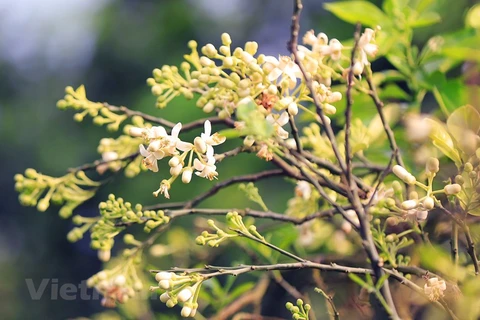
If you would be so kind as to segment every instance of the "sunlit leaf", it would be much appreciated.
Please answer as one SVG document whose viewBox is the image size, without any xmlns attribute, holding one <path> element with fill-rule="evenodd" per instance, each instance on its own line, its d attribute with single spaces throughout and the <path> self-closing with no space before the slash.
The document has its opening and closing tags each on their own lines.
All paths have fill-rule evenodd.
<svg viewBox="0 0 480 320">
<path fill-rule="evenodd" d="M 377 7 L 373 4 L 369 2 L 365 1 L 341 1 L 343 2 L 327 3 L 324 5 L 325 9 L 331 12 L 339 18 L 345 21 L 353 24 L 360 23 L 367 26 L 374 27 L 378 25 L 384 26 L 385 24 L 389 23 L 389 18 Z"/>
<path fill-rule="evenodd" d="M 476 151 L 478 144 L 478 135 L 480 131 L 480 115 L 476 109 L 468 105 L 457 109 L 453 112 L 447 120 L 447 127 L 450 134 L 455 140 L 459 148 L 468 156 L 472 155 Z"/>
</svg>

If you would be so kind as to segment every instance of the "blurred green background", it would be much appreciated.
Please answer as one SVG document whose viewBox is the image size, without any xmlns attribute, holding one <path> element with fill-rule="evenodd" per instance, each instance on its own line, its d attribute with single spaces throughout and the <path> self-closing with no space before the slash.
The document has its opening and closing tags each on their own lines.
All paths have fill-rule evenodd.
<svg viewBox="0 0 480 320">
<path fill-rule="evenodd" d="M 89 119 L 80 124 L 73 121 L 71 112 L 56 109 L 55 104 L 64 94 L 64 86 L 85 84 L 88 97 L 93 101 L 105 101 L 167 118 L 173 121 L 192 119 L 200 114 L 191 104 L 178 99 L 165 110 L 154 110 L 155 99 L 145 83 L 153 68 L 166 64 L 179 65 L 184 53 L 188 53 L 187 42 L 193 38 L 202 45 L 209 42 L 219 45 L 221 32 L 229 32 L 236 46 L 242 46 L 248 40 L 258 41 L 260 54 L 287 54 L 292 1 L 282 0 L 185 0 L 157 1 L 81 0 L 7 1 L 0 1 L 0 142 L 2 149 L 0 183 L 0 319 L 63 319 L 90 315 L 102 311 L 99 301 L 51 299 L 52 286 L 48 285 L 40 301 L 31 299 L 25 280 L 31 279 L 37 288 L 42 279 L 58 279 L 58 284 L 69 283 L 78 284 L 102 268 L 95 251 L 90 249 L 88 238 L 71 245 L 65 238 L 72 226 L 71 221 L 59 219 L 55 206 L 43 213 L 19 205 L 13 186 L 13 175 L 30 167 L 52 176 L 64 175 L 65 170 L 99 158 L 96 149 L 99 139 L 118 135 L 92 125 Z M 154 204 L 156 200 L 151 195 L 163 177 L 148 172 L 131 181 L 121 175 L 101 190 L 97 197 L 75 211 L 85 216 L 96 215 L 98 202 L 105 199 L 110 191 L 134 203 Z M 302 17 L 302 32 L 314 28 L 340 40 L 350 38 L 354 27 L 340 21 L 322 9 L 323 1 L 304 0 L 305 10 Z M 433 28 L 420 30 L 417 41 L 420 45 L 432 34 L 462 28 L 464 11 L 475 1 L 461 0 L 457 1 L 437 0 L 444 21 Z M 266 166 L 251 154 L 220 164 L 220 179 L 236 174 L 253 172 Z M 291 196 L 293 189 L 275 179 L 268 185 L 263 183 L 265 199 L 270 209 L 283 212 L 287 198 Z M 204 205 L 219 206 L 219 200 L 230 207 L 247 205 L 244 196 L 233 188 Z M 190 198 L 206 189 L 210 182 L 197 179 L 184 191 L 172 188 L 172 201 Z M 382 60 L 375 64 L 376 69 L 389 67 Z M 170 267 L 167 259 L 161 267 Z"/>
</svg>

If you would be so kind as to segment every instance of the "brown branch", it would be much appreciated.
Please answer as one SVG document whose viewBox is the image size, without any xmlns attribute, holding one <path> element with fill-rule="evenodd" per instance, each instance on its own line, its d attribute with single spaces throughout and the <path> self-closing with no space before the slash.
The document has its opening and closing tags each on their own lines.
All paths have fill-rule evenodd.
<svg viewBox="0 0 480 320">
<path fill-rule="evenodd" d="M 186 209 L 192 208 L 194 207 L 204 200 L 214 195 L 219 191 L 224 188 L 236 183 L 245 182 L 249 182 L 256 181 L 270 177 L 277 176 L 285 175 L 284 170 L 280 169 L 275 169 L 271 170 L 265 171 L 259 173 L 253 174 L 249 174 L 240 176 L 236 176 L 216 184 L 211 189 L 189 201 L 183 203 L 183 208 Z M 165 208 L 165 204 L 160 204 L 151 206 L 145 208 L 151 210 L 156 210 L 161 208 Z"/>
<path fill-rule="evenodd" d="M 356 53 L 360 36 L 361 26 L 360 24 L 357 24 L 355 29 L 354 36 L 354 44 L 352 49 L 350 62 L 350 66 L 347 77 L 347 81 L 346 98 L 347 102 L 346 106 L 345 115 L 346 122 L 345 127 L 345 151 L 346 173 L 347 180 L 350 184 L 353 178 L 352 175 L 352 158 L 351 156 L 352 152 L 350 142 L 351 125 L 352 115 L 352 110 L 353 102 L 351 90 L 352 90 L 353 80 L 354 75 L 353 72 L 353 67 Z"/>
<path fill-rule="evenodd" d="M 121 107 L 111 105 L 107 103 L 103 103 L 104 107 L 113 112 L 119 112 L 123 113 L 128 117 L 138 116 L 142 117 L 146 121 L 154 123 L 159 124 L 166 127 L 173 128 L 175 125 L 175 123 L 169 121 L 162 118 L 155 117 L 141 112 L 132 110 L 124 106 L 119 106 Z"/>
<path fill-rule="evenodd" d="M 132 160 L 138 156 L 140 152 L 136 152 L 131 154 L 124 157 L 113 160 L 103 161 L 105 160 L 95 160 L 94 162 L 85 164 L 74 168 L 70 168 L 66 171 L 70 172 L 85 171 L 95 169 L 99 166 L 103 164 L 106 164 L 118 161 L 125 161 Z"/>
<path fill-rule="evenodd" d="M 365 72 L 365 77 L 368 84 L 370 90 L 369 94 L 373 100 L 380 118 L 389 142 L 391 150 L 394 152 L 396 161 L 399 166 L 405 167 L 404 163 L 399 150 L 394 134 L 387 120 L 383 111 L 384 105 L 380 99 L 377 92 L 372 80 L 371 74 L 371 70 L 368 68 L 369 72 Z"/>
<path fill-rule="evenodd" d="M 224 320 L 229 319 L 232 315 L 236 314 L 243 308 L 248 305 L 256 303 L 261 300 L 265 293 L 268 287 L 270 281 L 268 277 L 264 277 L 264 278 L 260 280 L 256 286 L 252 289 L 243 294 L 238 298 L 234 301 L 225 307 L 218 313 L 212 317 L 212 320 Z"/>
</svg>

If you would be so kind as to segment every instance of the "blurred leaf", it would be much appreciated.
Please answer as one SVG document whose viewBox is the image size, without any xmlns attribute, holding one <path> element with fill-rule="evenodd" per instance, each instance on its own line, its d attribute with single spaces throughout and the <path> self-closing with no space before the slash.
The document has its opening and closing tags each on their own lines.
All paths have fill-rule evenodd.
<svg viewBox="0 0 480 320">
<path fill-rule="evenodd" d="M 456 166 L 459 167 L 462 165 L 462 160 L 459 153 L 456 149 L 452 138 L 448 132 L 446 126 L 442 123 L 433 119 L 425 119 L 431 126 L 432 128 L 429 136 L 435 146 L 446 156 L 455 162 Z"/>
<path fill-rule="evenodd" d="M 380 92 L 379 96 L 382 101 L 390 100 L 394 99 L 397 100 L 410 100 L 410 95 L 408 94 L 401 88 L 396 84 L 392 83 L 390 83 L 385 86 Z"/>
<path fill-rule="evenodd" d="M 437 23 L 441 21 L 441 17 L 438 13 L 432 12 L 427 12 L 423 13 L 408 24 L 412 28 L 416 28 L 429 26 Z"/>
<path fill-rule="evenodd" d="M 424 245 L 425 246 L 418 246 L 418 253 L 422 264 L 426 269 L 443 274 L 448 275 L 453 278 L 461 282 L 467 275 L 466 269 L 460 266 L 456 266 L 452 261 L 449 253 L 445 252 L 441 247 L 428 246 Z"/>
<path fill-rule="evenodd" d="M 246 292 L 250 290 L 254 287 L 256 283 L 254 282 L 247 282 L 240 285 L 236 286 L 232 292 L 228 294 L 228 303 L 229 303 L 236 299 L 240 296 Z"/>
<path fill-rule="evenodd" d="M 331 12 L 340 19 L 353 24 L 360 23 L 367 26 L 375 28 L 378 25 L 383 26 L 388 23 L 389 23 L 390 19 L 377 7 L 373 4 L 369 2 L 365 1 L 342 1 L 344 2 L 326 3 L 324 6 L 326 10 Z"/>
<path fill-rule="evenodd" d="M 458 148 L 464 152 L 469 157 L 476 152 L 478 143 L 477 141 L 480 130 L 480 113 L 473 107 L 468 105 L 456 109 L 447 120 L 447 127 L 450 134 L 453 138 Z"/>
</svg>

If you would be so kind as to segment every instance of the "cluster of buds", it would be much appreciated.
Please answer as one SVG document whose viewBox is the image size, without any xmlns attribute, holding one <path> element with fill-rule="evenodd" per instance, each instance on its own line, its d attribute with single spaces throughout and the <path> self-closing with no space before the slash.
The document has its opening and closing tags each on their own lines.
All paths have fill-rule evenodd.
<svg viewBox="0 0 480 320">
<path fill-rule="evenodd" d="M 89 287 L 93 287 L 103 295 L 101 302 L 102 306 L 112 308 L 116 307 L 117 302 L 122 304 L 125 303 L 132 298 L 143 289 L 143 285 L 141 281 L 138 277 L 135 268 L 130 265 L 123 266 L 122 264 L 112 270 L 102 270 L 87 280 L 87 284 Z"/>
<path fill-rule="evenodd" d="M 244 236 L 253 238 L 257 239 L 261 241 L 265 241 L 264 237 L 259 234 L 254 225 L 250 225 L 249 227 L 245 226 L 241 215 L 236 212 L 229 212 L 226 216 L 227 224 L 231 230 L 235 231 L 235 233 L 228 233 L 217 226 L 214 221 L 210 219 L 207 221 L 208 225 L 216 230 L 216 233 L 210 233 L 207 231 L 203 231 L 201 235 L 196 238 L 196 243 L 200 245 L 204 245 L 206 244 L 212 247 L 218 247 L 220 243 L 230 238 L 240 236 Z"/>
<path fill-rule="evenodd" d="M 58 214 L 63 218 L 67 218 L 71 216 L 74 209 L 81 204 L 94 196 L 96 190 L 100 183 L 89 179 L 83 171 L 77 171 L 58 178 L 48 176 L 37 172 L 36 170 L 30 168 L 26 170 L 24 175 L 16 174 L 14 178 L 15 182 L 15 189 L 20 193 L 19 200 L 22 205 L 29 206 L 36 206 L 39 211 L 43 212 L 47 210 L 51 203 L 62 206 Z"/>
<path fill-rule="evenodd" d="M 107 125 L 107 129 L 111 131 L 117 131 L 123 121 L 125 121 L 128 117 L 124 114 L 117 114 L 109 110 L 107 106 L 103 103 L 97 102 L 93 102 L 87 99 L 85 89 L 83 85 L 82 85 L 75 90 L 70 86 L 65 89 L 66 94 L 65 97 L 57 102 L 57 107 L 60 109 L 66 109 L 70 108 L 79 112 L 74 115 L 74 121 L 80 122 L 84 120 L 85 116 L 90 115 L 93 119 L 94 124 L 102 126 L 103 125 Z"/>
<path fill-rule="evenodd" d="M 182 126 L 180 122 L 173 127 L 171 134 L 168 134 L 164 127 L 158 126 L 149 128 L 131 127 L 129 130 L 130 135 L 137 137 L 142 137 L 148 145 L 146 149 L 142 143 L 140 146 L 140 153 L 144 157 L 143 164 L 149 169 L 154 172 L 158 172 L 158 165 L 157 161 L 166 157 L 170 157 L 169 163 L 171 178 L 162 181 L 158 190 L 154 192 L 155 197 L 162 193 L 166 198 L 170 198 L 169 191 L 172 183 L 180 176 L 182 177 L 182 183 L 190 183 L 193 171 L 196 170 L 195 174 L 200 177 L 212 180 L 216 178 L 218 174 L 216 170 L 214 152 L 214 147 L 225 142 L 226 138 L 216 133 L 212 134 L 211 122 L 207 119 L 204 124 L 204 131 L 200 136 L 195 138 L 193 144 L 186 142 L 180 140 L 178 136 Z M 193 159 L 194 154 L 198 157 Z"/>
<path fill-rule="evenodd" d="M 289 310 L 292 314 L 292 319 L 297 320 L 306 320 L 310 319 L 308 314 L 311 308 L 310 304 L 305 304 L 302 299 L 298 299 L 295 306 L 292 302 L 287 302 L 286 305 L 287 310 Z"/>
<path fill-rule="evenodd" d="M 202 283 L 205 279 L 202 275 L 194 273 L 186 275 L 182 274 L 178 274 L 163 271 L 156 273 L 155 278 L 159 285 L 150 287 L 151 291 L 160 289 L 166 291 L 160 295 L 160 301 L 166 304 L 167 307 L 171 308 L 181 302 L 183 306 L 181 312 L 181 317 L 195 317 L 198 307 L 198 297 Z"/>
<path fill-rule="evenodd" d="M 449 196 L 457 196 L 462 190 L 461 185 L 456 183 L 446 185 L 442 190 L 433 190 L 433 180 L 439 170 L 439 161 L 435 158 L 428 158 L 425 169 L 425 173 L 427 177 L 427 185 L 419 182 L 417 180 L 413 175 L 404 168 L 398 165 L 394 166 L 393 169 L 394 174 L 404 182 L 409 185 L 414 185 L 426 192 L 426 195 L 420 198 L 417 191 L 410 192 L 408 199 L 401 202 L 401 203 L 398 207 L 394 199 L 388 199 L 385 203 L 388 209 L 410 216 L 415 216 L 417 220 L 422 221 L 426 219 L 428 215 L 428 211 L 434 208 L 435 204 L 439 200 L 434 196 L 439 193 L 443 193 Z M 398 198 L 403 200 L 403 188 L 396 180 L 392 185 Z"/>
<path fill-rule="evenodd" d="M 138 204 L 134 206 L 130 203 L 123 200 L 123 198 L 116 198 L 113 194 L 109 194 L 108 200 L 99 204 L 100 217 L 83 217 L 78 215 L 74 216 L 72 220 L 78 227 L 73 228 L 67 235 L 67 239 L 72 242 L 76 242 L 82 238 L 85 232 L 90 230 L 91 236 L 91 247 L 98 251 L 98 256 L 101 261 L 109 261 L 111 256 L 111 250 L 114 245 L 114 240 L 115 236 L 125 229 L 125 225 L 132 224 L 144 224 L 144 231 L 149 232 L 161 225 L 168 223 L 171 219 L 161 210 L 156 211 L 150 210 L 143 210 L 142 205 Z M 131 240 L 132 235 L 125 235 L 125 242 L 129 244 L 138 245 L 137 241 Z"/>
<path fill-rule="evenodd" d="M 426 284 L 424 286 L 424 292 L 428 297 L 431 301 L 437 301 L 442 297 L 444 296 L 444 292 L 446 289 L 446 282 L 443 280 L 437 278 L 437 277 L 433 277 L 429 279 L 428 279 Z"/>
<path fill-rule="evenodd" d="M 143 165 L 142 160 L 143 158 L 139 155 L 132 159 L 131 155 L 138 151 L 138 146 L 142 141 L 141 139 L 132 137 L 128 135 L 122 135 L 115 139 L 111 138 L 104 138 L 100 140 L 100 143 L 97 149 L 101 156 L 104 163 L 99 164 L 96 169 L 99 174 L 103 174 L 108 170 L 115 172 L 120 170 L 125 166 L 124 172 L 126 177 L 132 178 L 138 175 L 141 171 L 146 169 Z"/>
</svg>

